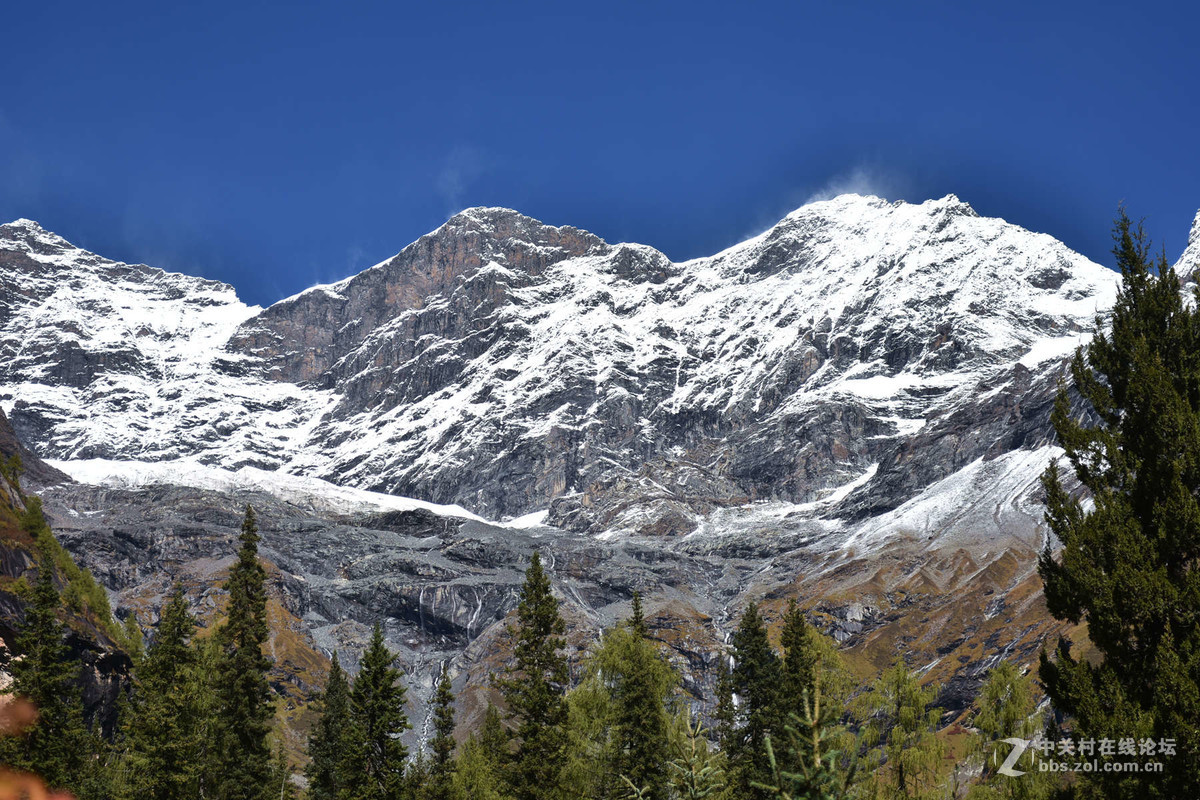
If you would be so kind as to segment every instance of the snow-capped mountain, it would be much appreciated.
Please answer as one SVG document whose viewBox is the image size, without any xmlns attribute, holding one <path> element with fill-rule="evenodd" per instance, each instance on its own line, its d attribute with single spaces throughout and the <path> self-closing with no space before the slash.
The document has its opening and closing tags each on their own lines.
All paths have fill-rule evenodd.
<svg viewBox="0 0 1200 800">
<path fill-rule="evenodd" d="M 581 230 L 548 226 L 507 209 L 469 208 L 380 265 L 338 283 L 312 289 L 262 310 L 245 307 L 226 285 L 103 260 L 24 220 L 1 228 L 0 393 L 18 432 L 51 458 L 190 459 L 229 469 L 251 466 L 322 477 L 344 485 L 458 505 L 494 519 L 551 507 L 551 522 L 576 528 L 683 532 L 711 509 L 762 499 L 804 503 L 856 481 L 838 513 L 861 515 L 900 505 L 920 489 L 982 456 L 1046 442 L 1045 411 L 1060 365 L 1113 299 L 1118 277 L 1049 237 L 979 215 L 953 196 L 917 205 L 850 195 L 801 207 L 764 233 L 711 257 L 677 264 L 649 246 L 607 243 Z"/>
<path fill-rule="evenodd" d="M 507 209 L 468 209 L 374 268 L 261 309 L 247 307 L 223 284 L 107 261 L 23 220 L 0 228 L 0 404 L 24 441 L 81 482 L 46 489 L 47 512 L 67 547 L 111 590 L 119 610 L 156 608 L 176 580 L 195 588 L 194 606 L 210 610 L 236 536 L 242 502 L 260 509 L 264 548 L 288 631 L 304 631 L 306 647 L 352 655 L 378 620 L 426 700 L 443 661 L 458 665 L 458 686 L 480 693 L 503 650 L 500 633 L 531 550 L 542 551 L 581 652 L 589 635 L 626 612 L 633 590 L 641 591 L 688 686 L 702 687 L 739 607 L 753 599 L 773 614 L 798 596 L 818 624 L 871 663 L 886 663 L 901 649 L 947 687 L 939 703 L 961 710 L 995 659 L 1031 660 L 1047 638 L 1066 630 L 1044 612 L 1035 562 L 1043 543 L 1037 477 L 1054 455 L 1048 412 L 1066 358 L 1113 302 L 1119 277 L 1046 236 L 978 215 L 954 196 L 915 205 L 852 195 L 804 206 L 764 233 L 709 258 L 677 263 L 648 246 L 608 243 L 579 229 L 548 226 Z M 1200 219 L 1180 267 L 1200 265 Z M 299 655 L 282 667 L 281 680 L 302 680 Z"/>
</svg>

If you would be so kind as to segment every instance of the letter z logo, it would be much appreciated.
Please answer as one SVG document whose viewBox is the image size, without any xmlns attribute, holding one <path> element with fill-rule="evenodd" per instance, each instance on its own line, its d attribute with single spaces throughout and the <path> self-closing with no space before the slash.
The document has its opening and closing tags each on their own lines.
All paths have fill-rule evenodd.
<svg viewBox="0 0 1200 800">
<path fill-rule="evenodd" d="M 1007 738 L 1000 741 L 1010 744 L 1013 748 L 1009 755 L 1005 760 L 998 768 L 999 773 L 1007 776 L 1016 777 L 1026 774 L 1024 771 L 1013 769 L 1021 755 L 1025 752 L 1029 745 L 1029 740 L 1018 738 Z"/>
</svg>

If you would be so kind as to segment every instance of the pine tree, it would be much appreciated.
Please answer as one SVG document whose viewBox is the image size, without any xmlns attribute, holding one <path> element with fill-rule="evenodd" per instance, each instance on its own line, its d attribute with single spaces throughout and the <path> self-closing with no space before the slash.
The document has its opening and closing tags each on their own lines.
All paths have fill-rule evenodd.
<svg viewBox="0 0 1200 800">
<path fill-rule="evenodd" d="M 125 715 L 125 781 L 121 793 L 123 797 L 162 800 L 198 795 L 202 756 L 203 700 L 196 695 L 208 687 L 198 687 L 195 672 L 199 655 L 188 645 L 197 624 L 189 612 L 181 589 L 177 587 L 161 615 L 154 642 L 135 672 L 136 690 Z"/>
<path fill-rule="evenodd" d="M 1150 798 L 1200 796 L 1200 311 L 1182 297 L 1178 277 L 1163 256 L 1153 260 L 1141 225 L 1134 226 L 1122 210 L 1114 229 L 1114 254 L 1123 279 L 1107 333 L 1102 331 L 1076 353 L 1070 368 L 1075 387 L 1094 415 L 1089 419 L 1073 410 L 1067 390 L 1060 390 L 1051 420 L 1076 477 L 1093 499 L 1090 511 L 1063 486 L 1055 463 L 1044 474 L 1048 525 L 1063 547 L 1057 560 L 1048 544 L 1039 564 L 1048 607 L 1054 616 L 1076 623 L 1087 622 L 1088 635 L 1102 659 L 1098 665 L 1074 657 L 1061 639 L 1055 661 L 1043 654 L 1040 676 L 1055 707 L 1071 716 L 1076 733 L 1089 738 L 1175 739 L 1176 755 L 1162 759 L 1164 773 L 1095 773 L 1084 777 L 1107 794 Z"/>
<path fill-rule="evenodd" d="M 430 743 L 432 754 L 429 791 L 426 795 L 432 800 L 450 800 L 452 793 L 452 782 L 454 770 L 453 756 L 456 743 L 454 737 L 455 724 L 454 707 L 455 700 L 447 666 L 443 665 L 434 696 L 434 735 Z"/>
<path fill-rule="evenodd" d="M 508 630 L 514 644 L 515 664 L 498 683 L 514 724 L 517 749 L 511 760 L 508 778 L 516 800 L 545 800 L 558 796 L 560 772 L 567 761 L 567 707 L 564 697 L 568 677 L 566 657 L 560 652 L 564 645 L 565 624 L 559 613 L 558 602 L 552 595 L 549 579 L 543 569 L 539 554 L 534 552 L 521 590 L 517 613 L 517 624 Z"/>
<path fill-rule="evenodd" d="M 785 721 L 794 716 L 798 719 L 803 717 L 807 709 L 805 699 L 813 697 L 819 657 L 813 634 L 796 601 L 792 600 L 784 617 L 780 641 L 784 652 L 782 663 L 782 681 L 779 699 L 779 718 Z"/>
<path fill-rule="evenodd" d="M 945 750 L 944 742 L 935 735 L 941 710 L 932 706 L 937 693 L 933 687 L 923 688 L 901 659 L 897 658 L 893 666 L 882 675 L 863 699 L 869 716 L 862 737 L 868 747 L 879 746 L 884 768 L 875 774 L 873 783 L 877 794 L 899 800 L 909 798 L 941 798 L 940 774 Z"/>
<path fill-rule="evenodd" d="M 664 800 L 667 793 L 667 776 L 663 768 L 668 759 L 670 712 L 668 706 L 678 678 L 649 638 L 642 611 L 640 595 L 635 594 L 633 612 L 627 631 L 617 631 L 605 637 L 614 654 L 607 665 L 601 658 L 601 668 L 605 670 L 611 685 L 611 703 L 614 719 L 613 731 L 617 755 L 616 772 L 637 788 L 644 800 Z"/>
<path fill-rule="evenodd" d="M 778 696 L 781 682 L 781 666 L 778 656 L 770 644 L 766 627 L 755 604 L 751 604 L 744 613 L 733 637 L 734 668 L 732 674 L 732 687 L 740 702 L 737 709 L 738 723 L 729 750 L 731 782 L 742 795 L 748 798 L 765 797 L 765 793 L 753 784 L 767 782 L 771 777 L 765 742 L 768 735 L 781 730 Z"/>
<path fill-rule="evenodd" d="M 332 656 L 330 671 L 324 692 L 319 701 L 320 716 L 309 737 L 307 749 L 310 760 L 304 772 L 308 781 L 308 797 L 312 800 L 337 800 L 342 790 L 342 764 L 346 759 L 351 725 L 350 688 L 336 652 Z"/>
<path fill-rule="evenodd" d="M 272 663 L 263 650 L 267 640 L 265 573 L 258 560 L 258 534 L 254 510 L 247 505 L 243 522 L 238 555 L 225 586 L 229 596 L 227 616 L 215 633 L 221 654 L 217 687 L 217 796 L 222 800 L 261 800 L 270 785 L 272 753 L 268 740 L 273 709 L 267 675 Z"/>
<path fill-rule="evenodd" d="M 83 778 L 84 756 L 91 751 L 89 736 L 84 723 L 81 693 L 77 682 L 81 665 L 72 658 L 64 640 L 64 627 L 58 617 L 60 598 L 54 585 L 52 556 L 42 548 L 37 577 L 16 642 L 16 648 L 23 656 L 9 665 L 13 680 L 10 691 L 30 701 L 37 708 L 38 718 L 22 737 L 0 740 L 0 759 L 13 768 L 38 774 L 51 788 L 78 791 Z"/>
<path fill-rule="evenodd" d="M 350 698 L 352 724 L 346 758 L 343 764 L 341 797 L 345 800 L 394 800 L 405 788 L 404 773 L 408 751 L 398 736 L 411 727 L 404 709 L 406 690 L 402 683 L 400 670 L 395 666 L 396 657 L 386 647 L 380 625 L 376 622 L 370 643 L 361 660 L 359 673 L 354 680 Z"/>
<path fill-rule="evenodd" d="M 736 722 L 736 709 L 733 696 L 733 678 L 728 662 L 728 655 L 724 652 L 720 652 L 717 657 L 714 690 L 716 705 L 713 712 L 716 740 L 721 750 L 728 759 L 737 746 L 735 740 L 737 735 Z"/>
<path fill-rule="evenodd" d="M 276 746 L 271 763 L 271 776 L 265 795 L 273 800 L 295 800 L 297 796 L 296 788 L 292 781 L 292 771 L 283 742 L 279 741 Z"/>
</svg>

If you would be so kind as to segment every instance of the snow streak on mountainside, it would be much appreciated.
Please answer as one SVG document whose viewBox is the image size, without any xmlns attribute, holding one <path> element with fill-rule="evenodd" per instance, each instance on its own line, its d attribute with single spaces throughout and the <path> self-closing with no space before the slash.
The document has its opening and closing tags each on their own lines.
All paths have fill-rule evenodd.
<svg viewBox="0 0 1200 800">
<path fill-rule="evenodd" d="M 6 291 L 0 345 L 15 354 L 28 341 L 40 342 L 37 356 L 10 361 L 0 381 L 18 431 L 57 458 L 191 458 L 230 469 L 248 465 L 318 476 L 346 485 L 459 505 L 493 519 L 551 507 L 550 523 L 579 530 L 678 533 L 693 530 L 705 513 L 759 499 L 811 504 L 842 488 L 825 513 L 854 517 L 892 509 L 974 461 L 1047 444 L 1046 412 L 1064 356 L 1087 336 L 1114 298 L 1118 277 L 1044 235 L 980 216 L 953 196 L 916 205 L 850 195 L 802 207 L 765 233 L 712 257 L 678 264 L 642 245 L 610 245 L 583 230 L 550 227 L 506 209 L 469 209 L 385 262 L 343 282 L 310 290 L 255 314 L 219 284 L 103 261 L 25 223 L 0 228 L 0 278 Z M 26 275 L 44 282 L 41 293 L 15 295 Z"/>
</svg>

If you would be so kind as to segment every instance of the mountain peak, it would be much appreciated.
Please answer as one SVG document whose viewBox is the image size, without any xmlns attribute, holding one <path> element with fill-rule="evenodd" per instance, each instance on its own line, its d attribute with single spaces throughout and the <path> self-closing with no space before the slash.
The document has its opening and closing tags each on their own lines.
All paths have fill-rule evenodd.
<svg viewBox="0 0 1200 800">
<path fill-rule="evenodd" d="M 1200 210 L 1198 210 L 1192 224 L 1186 248 L 1175 265 L 1176 272 L 1183 276 L 1189 276 L 1194 272 L 1200 269 Z"/>
<path fill-rule="evenodd" d="M 43 228 L 37 221 L 25 218 L 20 218 L 0 226 L 0 240 L 23 244 L 27 249 L 40 251 L 44 248 L 73 248 L 69 242 L 60 236 Z"/>
</svg>

